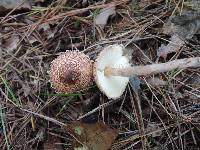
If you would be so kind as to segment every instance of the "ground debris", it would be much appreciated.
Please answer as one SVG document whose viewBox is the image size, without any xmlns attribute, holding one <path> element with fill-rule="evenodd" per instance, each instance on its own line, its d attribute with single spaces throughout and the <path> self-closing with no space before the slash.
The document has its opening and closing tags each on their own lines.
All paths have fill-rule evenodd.
<svg viewBox="0 0 200 150">
<path fill-rule="evenodd" d="M 61 142 L 60 138 L 57 137 L 50 134 L 48 134 L 47 140 L 44 144 L 44 150 L 63 150 L 62 146 L 58 144 L 62 143 Z"/>
<path fill-rule="evenodd" d="M 148 84 L 149 84 L 154 87 L 163 86 L 167 85 L 167 82 L 162 79 L 158 77 L 154 77 L 152 78 L 148 78 L 147 80 Z"/>
<path fill-rule="evenodd" d="M 0 13 L 5 11 L 9 9 L 14 9 L 12 8 L 19 7 L 16 9 L 30 9 L 31 7 L 31 5 L 29 1 L 27 0 L 23 1 L 25 0 L 1 0 L 0 2 L 0 6 L 1 10 L 0 8 Z"/>
<path fill-rule="evenodd" d="M 3 43 L 2 41 L 1 47 L 6 50 L 10 53 L 14 53 L 12 52 L 17 49 L 18 45 L 18 43 L 20 39 L 19 35 L 18 35 L 15 33 L 11 34 L 8 38 L 3 38 Z"/>
<path fill-rule="evenodd" d="M 108 150 L 111 146 L 112 142 L 114 141 L 118 134 L 117 130 L 113 129 L 110 128 L 102 123 L 84 123 L 76 121 L 77 122 L 72 122 L 66 130 L 66 131 L 71 133 L 81 143 L 78 144 L 80 145 L 75 145 L 75 149 L 82 149 L 80 148 L 87 150 Z M 79 144 L 83 144 L 84 145 L 81 145 Z"/>
<path fill-rule="evenodd" d="M 171 16 L 168 20 L 167 23 L 164 24 L 163 29 L 163 33 L 165 33 L 171 35 L 171 37 L 168 44 L 167 45 L 163 45 L 163 44 L 158 48 L 157 53 L 158 57 L 161 57 L 166 58 L 168 53 L 177 52 L 185 45 L 185 42 L 183 41 L 191 39 L 194 35 L 199 33 L 200 29 L 200 11 L 196 10 L 190 10 L 184 9 L 182 12 L 176 15 Z"/>
<path fill-rule="evenodd" d="M 110 16 L 114 16 L 116 14 L 115 7 L 116 6 L 109 6 L 109 7 L 101 9 L 99 13 L 95 18 L 95 25 L 97 25 L 101 27 L 102 28 L 104 28 L 107 23 L 108 19 Z"/>
<path fill-rule="evenodd" d="M 144 66 L 152 64 L 158 64 L 185 58 L 200 57 L 199 27 L 200 21 L 199 0 L 123 0 L 119 1 L 91 0 L 76 1 L 72 0 L 25 0 L 26 5 L 17 6 L 16 2 L 22 2 L 22 0 L 13 1 L 12 7 L 0 9 L 0 102 L 2 114 L 0 110 L 0 150 L 12 149 L 16 150 L 23 149 L 27 150 L 48 149 L 74 150 L 107 149 L 117 150 L 126 149 L 184 149 L 197 149 L 200 141 L 199 123 L 200 101 L 200 68 L 176 69 L 155 75 L 143 76 L 130 78 L 129 86 L 121 97 L 115 100 L 109 99 L 99 91 L 95 84 L 88 89 L 75 93 L 55 93 L 50 84 L 48 71 L 52 60 L 62 53 L 68 51 L 82 51 L 94 61 L 104 47 L 113 44 L 124 44 L 126 49 L 130 48 L 125 55 L 130 58 L 130 62 L 135 66 Z M 135 109 L 135 102 L 139 102 L 141 109 Z M 147 139 L 146 144 L 142 144 L 143 140 L 143 136 Z M 0 1 L 0 5 L 6 1 Z M 58 126 L 58 122 L 64 126 Z M 63 129 L 65 125 L 69 127 Z M 41 118 L 36 116 L 45 116 Z"/>
<path fill-rule="evenodd" d="M 179 36 L 174 34 L 175 35 L 172 35 L 168 44 L 166 45 L 162 44 L 158 49 L 157 52 L 157 56 L 160 57 L 166 58 L 168 54 L 169 54 L 173 52 L 178 52 L 185 43 L 184 42 Z"/>
</svg>

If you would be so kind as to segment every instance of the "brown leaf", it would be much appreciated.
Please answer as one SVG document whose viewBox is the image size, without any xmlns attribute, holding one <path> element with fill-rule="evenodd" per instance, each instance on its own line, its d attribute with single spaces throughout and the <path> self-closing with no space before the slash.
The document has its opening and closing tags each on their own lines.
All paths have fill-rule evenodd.
<svg viewBox="0 0 200 150">
<path fill-rule="evenodd" d="M 3 40 L 5 41 L 3 44 L 3 48 L 7 49 L 7 52 L 8 50 L 11 54 L 13 51 L 13 50 L 17 49 L 18 44 L 19 40 L 20 40 L 18 35 L 17 34 L 13 34 L 8 38 Z"/>
<path fill-rule="evenodd" d="M 109 17 L 115 15 L 116 14 L 115 7 L 116 6 L 111 6 L 113 7 L 109 7 L 101 9 L 99 14 L 96 16 L 95 21 L 95 25 L 98 25 L 102 28 L 104 28 L 107 23 Z"/>
<path fill-rule="evenodd" d="M 77 121 L 70 124 L 70 125 L 66 130 L 79 140 L 82 144 L 83 148 L 77 147 L 74 149 L 80 149 L 97 150 L 108 150 L 111 146 L 113 141 L 114 141 L 118 134 L 116 130 L 108 127 L 102 123 L 84 123 Z"/>
</svg>

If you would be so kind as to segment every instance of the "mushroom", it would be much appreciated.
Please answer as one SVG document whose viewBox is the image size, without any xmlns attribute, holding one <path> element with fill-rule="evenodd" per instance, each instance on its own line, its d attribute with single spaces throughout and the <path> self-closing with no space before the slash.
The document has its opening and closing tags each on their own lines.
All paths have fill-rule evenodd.
<svg viewBox="0 0 200 150">
<path fill-rule="evenodd" d="M 128 77 L 118 76 L 113 76 L 110 74 L 106 74 L 105 72 L 107 69 L 108 66 L 110 69 L 111 65 L 113 68 L 130 67 L 129 59 L 125 56 L 123 56 L 123 48 L 125 48 L 121 45 L 111 45 L 109 46 L 104 48 L 99 54 L 94 64 L 94 70 L 93 68 L 94 78 L 96 83 L 100 90 L 109 98 L 115 99 L 121 96 L 123 93 L 129 81 L 129 79 Z"/>
<path fill-rule="evenodd" d="M 180 69 L 184 69 L 190 67 L 200 67 L 200 57 L 196 57 L 183 59 L 179 59 L 172 61 L 171 61 L 164 63 L 154 64 L 143 66 L 133 66 L 129 63 L 129 59 L 127 56 L 123 55 L 124 46 L 115 44 L 104 48 L 99 54 L 94 64 L 93 74 L 94 74 L 95 81 L 100 90 L 109 98 L 115 99 L 120 97 L 123 93 L 129 81 L 129 77 L 135 76 L 143 76 L 153 74 L 170 71 L 171 70 L 179 68 Z"/>
<path fill-rule="evenodd" d="M 187 58 L 183 59 L 179 59 L 171 61 L 164 63 L 154 64 L 143 66 L 132 66 L 129 62 L 129 57 L 125 56 L 123 50 L 125 49 L 123 45 L 119 45 L 115 44 L 104 48 L 99 54 L 94 64 L 92 60 L 86 55 L 82 52 L 76 51 L 68 51 L 62 54 L 52 61 L 50 69 L 50 79 L 52 86 L 57 92 L 61 92 L 68 93 L 82 90 L 92 85 L 94 78 L 97 85 L 102 92 L 109 98 L 115 99 L 120 97 L 123 93 L 129 81 L 129 77 L 135 76 L 142 76 L 164 72 L 166 72 L 175 69 L 184 69 L 190 67 L 200 67 L 200 57 Z"/>
<path fill-rule="evenodd" d="M 93 65 L 93 61 L 86 55 L 82 52 L 76 51 L 66 51 L 66 52 L 60 55 L 54 60 L 52 61 L 49 74 L 52 87 L 57 91 L 55 92 L 61 92 L 68 93 L 82 90 L 83 89 L 88 88 L 93 82 L 93 75 L 92 71 Z"/>
</svg>

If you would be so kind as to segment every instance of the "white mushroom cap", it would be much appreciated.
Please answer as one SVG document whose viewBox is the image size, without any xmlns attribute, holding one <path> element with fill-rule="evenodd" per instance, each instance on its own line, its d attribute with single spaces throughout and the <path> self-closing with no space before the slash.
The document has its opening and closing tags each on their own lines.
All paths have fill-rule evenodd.
<svg viewBox="0 0 200 150">
<path fill-rule="evenodd" d="M 129 81 L 129 78 L 127 77 L 113 76 L 105 76 L 104 71 L 105 68 L 108 67 L 117 68 L 130 66 L 129 61 L 129 59 L 125 56 L 123 56 L 123 52 L 124 46 L 115 44 L 116 45 L 111 45 L 103 49 L 98 56 L 95 63 L 94 64 L 94 70 L 93 70 L 95 81 L 100 90 L 109 98 L 115 99 L 120 97 L 123 93 Z"/>
</svg>

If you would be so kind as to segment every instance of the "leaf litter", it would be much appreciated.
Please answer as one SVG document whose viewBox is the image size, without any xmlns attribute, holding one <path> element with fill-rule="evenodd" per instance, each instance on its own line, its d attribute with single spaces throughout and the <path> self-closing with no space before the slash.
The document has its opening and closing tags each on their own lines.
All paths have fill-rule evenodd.
<svg viewBox="0 0 200 150">
<path fill-rule="evenodd" d="M 115 43 L 127 45 L 135 52 L 128 54 L 135 65 L 145 65 L 153 63 L 158 63 L 175 59 L 199 56 L 199 1 L 192 0 L 178 1 L 180 0 L 166 1 L 159 0 L 123 1 L 86 1 L 58 0 L 54 1 L 38 0 L 29 4 L 26 8 L 14 7 L 7 9 L 2 9 L 0 19 L 0 76 L 4 79 L 0 81 L 0 104 L 5 112 L 0 118 L 4 118 L 3 128 L 0 122 L 0 149 L 5 150 L 10 146 L 13 150 L 20 149 L 59 149 L 63 150 L 71 148 L 79 150 L 87 150 L 100 148 L 117 150 L 126 149 L 196 149 L 200 140 L 199 119 L 200 104 L 199 99 L 200 88 L 199 83 L 200 72 L 199 68 L 182 70 L 174 70 L 169 72 L 147 77 L 136 77 L 130 79 L 130 86 L 121 98 L 114 100 L 109 100 L 94 86 L 78 94 L 74 93 L 70 94 L 58 94 L 50 88 L 48 71 L 51 61 L 59 54 L 68 50 L 82 50 L 94 60 L 103 47 Z M 47 119 L 55 118 L 70 128 L 63 128 L 55 124 L 59 121 L 52 122 Z M 139 101 L 140 106 L 136 108 L 133 102 Z M 43 115 L 43 119 L 39 118 L 34 114 Z M 105 30 L 99 32 L 98 27 Z M 4 14 L 13 10 L 13 12 L 6 15 Z M 74 140 L 68 133 L 75 136 Z M 165 57 L 164 61 L 158 57 Z M 22 109 L 27 109 L 30 113 Z M 104 38 L 100 38 L 103 34 Z"/>
<path fill-rule="evenodd" d="M 169 44 L 165 45 L 163 44 L 159 47 L 157 51 L 157 55 L 158 57 L 162 57 L 166 59 L 167 55 L 173 52 L 178 52 L 185 43 L 179 36 L 174 34 L 174 36 L 173 34 L 169 40 Z"/>
<path fill-rule="evenodd" d="M 97 14 L 94 20 L 96 26 L 97 25 L 99 26 L 103 29 L 104 28 L 108 21 L 109 17 L 114 16 L 116 14 L 115 7 L 116 6 L 109 6 L 109 7 L 101 9 L 99 12 L 98 16 Z"/>
<path fill-rule="evenodd" d="M 111 146 L 113 142 L 116 138 L 118 134 L 117 130 L 109 128 L 109 127 L 102 123 L 85 123 L 77 121 L 73 122 L 66 128 L 66 131 L 70 133 L 80 141 L 80 143 L 78 143 L 75 144 L 74 149 L 91 150 L 108 150 Z M 83 145 L 80 145 L 81 142 Z M 78 145 L 76 144 L 80 144 Z"/>
<path fill-rule="evenodd" d="M 13 53 L 15 49 L 16 50 L 17 49 L 19 41 L 20 41 L 20 39 L 19 35 L 18 35 L 15 33 L 14 33 L 7 38 L 3 39 L 4 42 L 2 42 L 2 48 L 3 48 L 9 52 L 9 53 Z"/>
<path fill-rule="evenodd" d="M 56 136 L 49 134 L 48 134 L 46 142 L 44 144 L 44 150 L 62 150 L 62 146 L 59 144 L 62 142 L 60 138 Z"/>
<path fill-rule="evenodd" d="M 5 11 L 9 9 L 9 10 L 15 8 L 17 5 L 18 7 L 18 9 L 30 9 L 31 7 L 31 5 L 29 1 L 27 0 L 1 0 L 0 3 L 0 9 L 1 7 L 0 12 L 1 12 Z"/>
<path fill-rule="evenodd" d="M 198 1 L 194 0 L 190 1 L 189 3 L 189 1 L 184 5 L 192 7 L 189 9 L 185 8 L 183 11 L 176 15 L 171 16 L 167 23 L 164 24 L 163 28 L 163 32 L 171 35 L 171 37 L 169 40 L 169 44 L 166 45 L 162 44 L 157 50 L 157 56 L 160 57 L 166 58 L 168 54 L 172 53 L 173 52 L 178 52 L 185 44 L 185 40 L 191 39 L 194 35 L 199 33 L 200 31 L 200 6 Z"/>
</svg>

